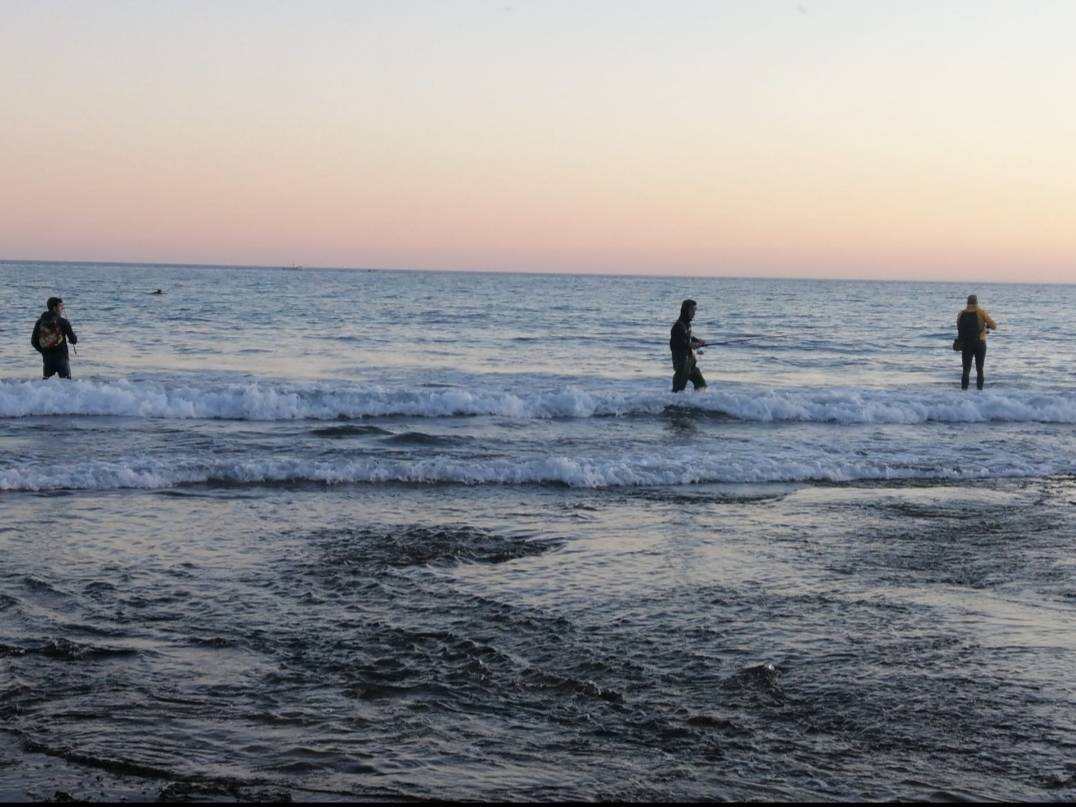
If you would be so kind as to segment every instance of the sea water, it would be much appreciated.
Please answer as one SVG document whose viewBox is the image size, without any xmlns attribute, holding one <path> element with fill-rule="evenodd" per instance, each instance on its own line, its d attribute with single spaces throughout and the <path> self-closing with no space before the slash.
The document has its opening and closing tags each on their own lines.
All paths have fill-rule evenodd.
<svg viewBox="0 0 1076 807">
<path fill-rule="evenodd" d="M 874 799 L 953 798 L 1070 799 L 1076 797 L 1076 563 L 1076 387 L 1076 286 L 624 277 L 27 263 L 0 263 L 0 798 L 79 798 Z M 29 332 L 50 295 L 60 295 L 79 339 L 70 382 L 42 379 Z M 985 390 L 960 391 L 954 321 L 972 292 L 1000 325 L 989 338 Z M 706 390 L 672 395 L 668 332 L 684 298 L 695 298 Z"/>
</svg>

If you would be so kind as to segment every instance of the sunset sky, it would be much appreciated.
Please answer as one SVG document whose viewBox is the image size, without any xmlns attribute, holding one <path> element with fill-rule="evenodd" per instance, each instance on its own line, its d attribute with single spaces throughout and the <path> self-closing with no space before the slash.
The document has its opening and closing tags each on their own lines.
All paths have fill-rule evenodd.
<svg viewBox="0 0 1076 807">
<path fill-rule="evenodd" d="M 0 258 L 616 273 L 1076 281 L 1076 3 L 1069 0 L 494 0 L 303 0 L 70 0 L 0 0 Z"/>
</svg>

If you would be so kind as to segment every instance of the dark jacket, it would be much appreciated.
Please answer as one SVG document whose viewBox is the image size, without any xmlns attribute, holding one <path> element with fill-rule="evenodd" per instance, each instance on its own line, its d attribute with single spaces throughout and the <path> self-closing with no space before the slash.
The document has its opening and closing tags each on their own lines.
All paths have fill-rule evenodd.
<svg viewBox="0 0 1076 807">
<path fill-rule="evenodd" d="M 671 328 L 670 341 L 669 343 L 670 349 L 674 355 L 685 355 L 691 352 L 693 347 L 690 323 L 682 319 L 678 319 Z"/>
<path fill-rule="evenodd" d="M 78 340 L 68 320 L 51 311 L 46 311 L 40 316 L 35 324 L 31 338 L 31 344 L 39 353 L 48 358 L 69 358 L 67 343 L 76 344 Z M 57 321 L 64 335 L 63 341 L 57 346 L 51 349 L 43 350 L 39 342 L 39 338 L 42 322 L 50 319 Z"/>
</svg>

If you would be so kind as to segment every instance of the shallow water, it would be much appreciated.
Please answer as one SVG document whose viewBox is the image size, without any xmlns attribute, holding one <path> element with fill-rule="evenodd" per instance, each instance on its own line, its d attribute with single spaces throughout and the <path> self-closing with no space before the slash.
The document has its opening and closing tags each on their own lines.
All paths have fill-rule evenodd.
<svg viewBox="0 0 1076 807">
<path fill-rule="evenodd" d="M 0 354 L 0 797 L 26 801 L 65 792 L 77 798 L 328 799 L 1076 799 L 1074 475 L 1070 349 L 1062 345 L 1033 372 L 1012 373 L 1034 305 L 1072 290 L 1003 286 L 977 289 L 1003 330 L 991 340 L 986 392 L 960 393 L 948 333 L 956 289 L 936 285 L 281 272 L 168 268 L 69 267 L 62 290 L 81 340 L 74 384 L 32 380 L 36 365 L 7 333 Z M 703 358 L 708 392 L 670 396 L 664 341 L 682 295 L 700 299 L 699 335 L 772 332 L 766 312 L 807 298 L 812 317 L 793 318 L 807 342 L 765 337 L 751 347 L 715 346 Z M 145 342 L 110 349 L 126 315 L 149 322 L 148 306 L 99 302 L 139 286 L 164 288 L 175 323 Z M 906 316 L 872 362 L 845 357 L 843 345 L 868 337 L 849 317 L 881 292 Z M 342 298 L 350 342 L 327 349 L 303 322 Z M 43 290 L 40 267 L 4 267 L 6 305 Z M 255 325 L 228 341 L 227 303 L 256 293 Z M 907 326 L 943 296 L 936 332 L 919 336 Z M 534 340 L 525 360 L 504 365 L 498 345 Z M 410 353 L 414 336 L 440 338 L 441 353 Z"/>
</svg>

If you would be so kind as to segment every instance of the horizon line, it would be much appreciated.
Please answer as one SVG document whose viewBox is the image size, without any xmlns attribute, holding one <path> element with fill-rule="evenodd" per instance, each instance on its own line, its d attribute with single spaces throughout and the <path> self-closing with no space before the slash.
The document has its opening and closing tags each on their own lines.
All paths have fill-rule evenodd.
<svg viewBox="0 0 1076 807">
<path fill-rule="evenodd" d="M 573 276 L 630 278 L 742 280 L 863 282 L 868 283 L 920 283 L 959 284 L 969 282 L 962 280 L 937 280 L 832 276 L 786 276 L 674 274 L 626 273 L 592 271 L 557 271 L 461 268 L 324 266 L 261 264 L 204 263 L 156 261 L 80 260 L 0 258 L 0 265 L 13 264 L 81 265 L 102 266 L 214 269 L 243 269 L 285 271 L 303 271 L 429 273 L 518 275 L 527 276 Z M 1016 285 L 1073 286 L 1076 282 L 1023 280 L 1011 281 L 990 280 L 986 281 L 975 281 L 975 285 Z"/>
</svg>

